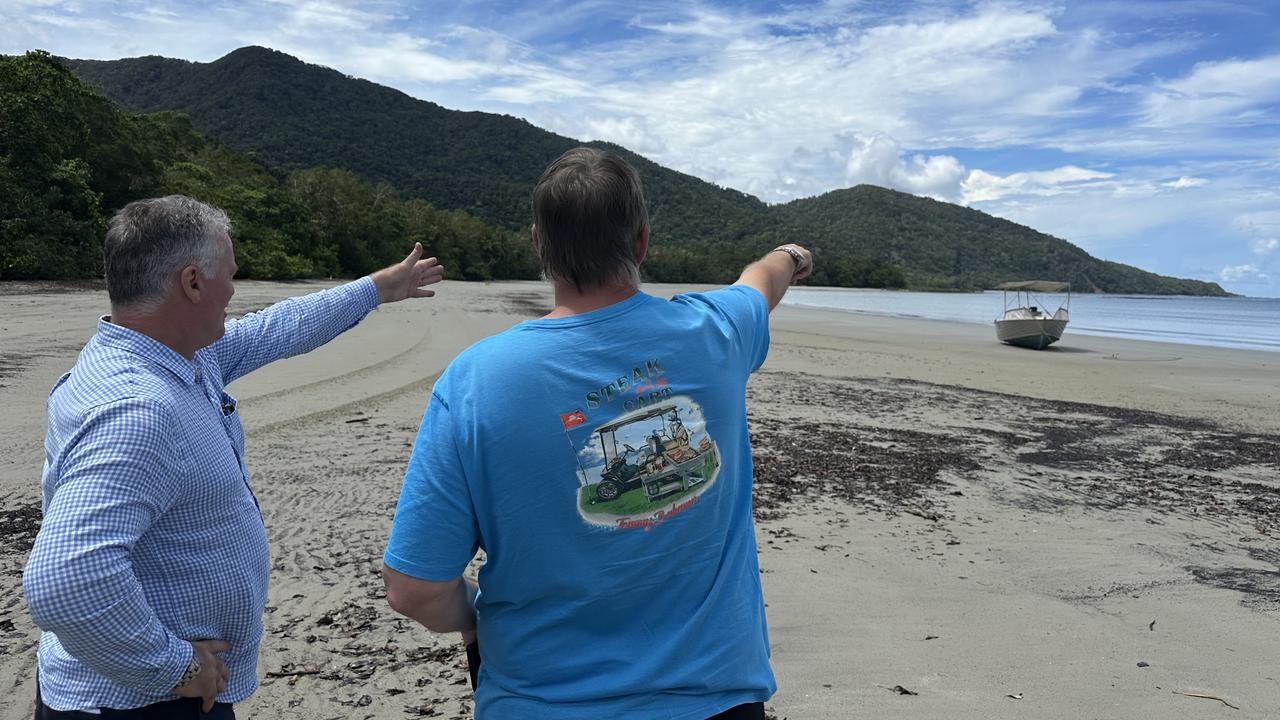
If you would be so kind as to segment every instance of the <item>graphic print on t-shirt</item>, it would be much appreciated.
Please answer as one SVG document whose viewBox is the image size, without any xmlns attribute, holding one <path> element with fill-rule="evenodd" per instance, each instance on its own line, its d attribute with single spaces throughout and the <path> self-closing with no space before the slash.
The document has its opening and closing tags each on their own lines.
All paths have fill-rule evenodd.
<svg viewBox="0 0 1280 720">
<path fill-rule="evenodd" d="M 682 395 L 665 395 L 655 401 L 593 426 L 581 410 L 562 414 L 561 420 L 577 455 L 579 480 L 576 496 L 580 515 L 589 523 L 617 528 L 651 528 L 692 507 L 700 495 L 714 484 L 721 464 L 718 446 L 706 432 L 702 408 L 690 397 Z"/>
</svg>

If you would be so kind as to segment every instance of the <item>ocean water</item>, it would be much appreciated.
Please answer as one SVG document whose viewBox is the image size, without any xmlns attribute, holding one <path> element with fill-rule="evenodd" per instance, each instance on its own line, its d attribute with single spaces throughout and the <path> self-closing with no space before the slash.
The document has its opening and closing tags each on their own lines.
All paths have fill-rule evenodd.
<svg viewBox="0 0 1280 720">
<path fill-rule="evenodd" d="M 1070 321 L 1066 334 L 1096 335 L 1165 342 L 1280 352 L 1280 298 L 1212 297 L 1073 294 L 1070 299 Z M 908 317 L 991 325 L 1004 309 L 1000 290 L 977 293 L 940 293 L 849 290 L 799 287 L 791 289 L 783 300 L 784 305 L 820 308 L 867 314 Z M 1035 294 L 1041 307 L 1052 313 L 1067 298 L 1064 294 Z"/>
</svg>

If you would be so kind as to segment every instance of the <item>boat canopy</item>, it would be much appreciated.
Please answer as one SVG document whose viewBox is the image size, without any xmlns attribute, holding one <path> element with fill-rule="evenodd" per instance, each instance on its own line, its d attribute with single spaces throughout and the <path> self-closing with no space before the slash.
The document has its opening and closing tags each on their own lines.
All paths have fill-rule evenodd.
<svg viewBox="0 0 1280 720">
<path fill-rule="evenodd" d="M 1069 289 L 1069 283 L 1049 281 L 1036 280 L 1034 281 L 1025 281 L 1007 282 L 999 285 L 994 289 L 1008 291 L 1026 291 L 1050 293 L 1055 293 L 1064 291 Z"/>
<path fill-rule="evenodd" d="M 676 409 L 675 404 L 671 403 L 650 407 L 639 412 L 630 413 L 614 421 L 596 428 L 595 433 L 603 433 L 615 430 L 625 425 L 644 420 L 671 412 Z"/>
</svg>

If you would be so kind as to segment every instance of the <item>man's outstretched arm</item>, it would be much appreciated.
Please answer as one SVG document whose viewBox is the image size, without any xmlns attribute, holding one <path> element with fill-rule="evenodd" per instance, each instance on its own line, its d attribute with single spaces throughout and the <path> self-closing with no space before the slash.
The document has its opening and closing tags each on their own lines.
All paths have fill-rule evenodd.
<svg viewBox="0 0 1280 720">
<path fill-rule="evenodd" d="M 407 299 L 432 297 L 435 293 L 425 287 L 442 280 L 444 269 L 435 258 L 422 258 L 422 245 L 417 243 L 411 253 L 402 261 L 356 281 L 327 290 L 285 300 L 226 324 L 226 335 L 211 346 L 217 355 L 225 385 L 271 362 L 314 350 L 355 325 L 378 305 Z"/>
<path fill-rule="evenodd" d="M 785 294 L 790 285 L 806 277 L 812 272 L 813 262 L 810 252 L 805 248 L 792 244 L 787 244 L 767 253 L 760 259 L 746 267 L 735 284 L 749 286 L 760 292 L 766 298 L 770 312 L 774 309 Z"/>
</svg>

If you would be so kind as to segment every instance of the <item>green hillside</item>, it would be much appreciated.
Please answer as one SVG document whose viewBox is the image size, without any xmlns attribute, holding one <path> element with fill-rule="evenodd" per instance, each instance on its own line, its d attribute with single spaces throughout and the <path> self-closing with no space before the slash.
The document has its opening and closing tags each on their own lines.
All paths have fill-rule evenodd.
<svg viewBox="0 0 1280 720">
<path fill-rule="evenodd" d="M 67 61 L 74 72 L 132 111 L 179 110 L 188 114 L 200 131 L 239 151 L 250 153 L 272 167 L 289 170 L 321 165 L 347 168 L 375 181 L 388 181 L 410 196 L 427 198 L 441 207 L 464 209 L 487 222 L 515 229 L 528 224 L 530 190 L 546 164 L 580 142 L 539 129 L 513 116 L 453 111 L 383 86 L 299 61 L 280 52 L 248 46 L 208 64 L 152 57 L 110 61 Z M 766 206 L 756 198 L 671 171 L 614 145 L 596 144 L 624 154 L 643 173 L 650 196 L 653 229 L 674 240 L 742 237 Z"/>
<path fill-rule="evenodd" d="M 189 116 L 195 131 L 259 162 L 279 178 L 317 165 L 351 171 L 365 182 L 393 187 L 402 200 L 423 200 L 435 208 L 463 211 L 496 228 L 522 232 L 529 220 L 529 194 L 538 175 L 551 159 L 579 143 L 508 116 L 452 110 L 264 48 L 248 47 L 208 64 L 153 57 L 108 61 L 66 61 L 73 71 L 132 112 L 179 111 Z M 1065 279 L 1081 291 L 1203 294 L 1226 294 L 1216 284 L 1170 278 L 1094 258 L 1067 242 L 981 212 L 866 185 L 772 207 L 751 196 L 672 171 L 618 147 L 596 143 L 624 155 L 640 169 L 649 199 L 655 243 L 644 272 L 650 280 L 720 282 L 731 280 L 743 264 L 766 249 L 787 241 L 812 245 L 822 258 L 812 283 L 845 286 L 979 288 L 1010 279 Z"/>
<path fill-rule="evenodd" d="M 1162 276 L 1122 264 L 1098 260 L 1069 242 L 973 209 L 869 185 L 862 185 L 780 205 L 771 209 L 775 224 L 769 232 L 772 237 L 804 237 L 816 252 L 835 254 L 849 250 L 903 268 L 908 286 L 938 288 L 990 288 L 1007 280 L 1039 278 L 1070 282 L 1078 292 L 1220 295 L 1226 294 L 1217 284 Z"/>
<path fill-rule="evenodd" d="M 102 277 L 101 244 L 109 215 L 130 200 L 178 192 L 223 207 L 232 218 L 240 276 L 277 279 L 360 275 L 401 259 L 416 240 L 441 259 L 452 277 L 471 279 L 537 277 L 538 267 L 525 233 L 490 226 L 460 210 L 439 210 L 419 199 L 405 201 L 393 186 L 371 182 L 347 170 L 316 167 L 277 174 L 255 159 L 204 139 L 193 130 L 187 116 L 171 112 L 136 114 L 125 112 L 46 53 L 33 52 L 20 57 L 0 57 L 0 279 L 60 279 Z"/>
</svg>

